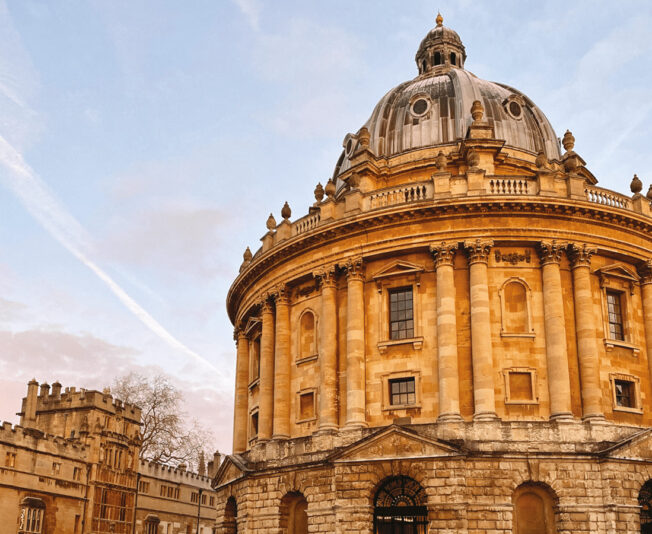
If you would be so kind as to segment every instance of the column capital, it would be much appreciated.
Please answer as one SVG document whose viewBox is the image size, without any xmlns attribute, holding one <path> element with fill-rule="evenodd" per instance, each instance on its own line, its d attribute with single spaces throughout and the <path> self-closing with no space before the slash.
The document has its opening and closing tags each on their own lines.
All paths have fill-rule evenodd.
<svg viewBox="0 0 652 534">
<path fill-rule="evenodd" d="M 273 313 L 273 295 L 269 292 L 264 292 L 259 296 L 258 303 L 261 309 L 261 313 Z"/>
<path fill-rule="evenodd" d="M 336 285 L 336 280 L 337 272 L 336 265 L 332 265 L 323 267 L 314 272 L 313 271 L 313 276 L 317 279 L 322 288 L 334 288 Z"/>
<path fill-rule="evenodd" d="M 643 285 L 652 284 L 652 258 L 641 263 L 638 267 L 638 272 L 641 277 L 640 283 Z"/>
<path fill-rule="evenodd" d="M 354 258 L 349 258 L 344 265 L 340 265 L 345 269 L 348 280 L 364 280 L 364 266 L 362 257 L 356 257 Z"/>
<path fill-rule="evenodd" d="M 494 244 L 493 240 L 487 239 L 476 239 L 474 240 L 465 240 L 463 246 L 468 258 L 469 264 L 480 263 L 488 263 L 490 251 Z"/>
<path fill-rule="evenodd" d="M 589 267 L 590 265 L 592 255 L 597 252 L 597 248 L 584 243 L 569 243 L 567 249 L 567 255 L 571 264 L 571 268 L 584 267 Z"/>
<path fill-rule="evenodd" d="M 277 305 L 289 305 L 290 299 L 290 295 L 291 291 L 286 283 L 281 283 L 274 288 L 271 293 Z"/>
<path fill-rule="evenodd" d="M 562 254 L 567 245 L 563 243 L 554 240 L 550 241 L 540 241 L 537 246 L 537 251 L 539 255 L 541 266 L 552 263 L 557 264 L 561 263 Z"/>
<path fill-rule="evenodd" d="M 443 242 L 432 244 L 430 245 L 429 250 L 433 257 L 436 269 L 441 266 L 446 265 L 453 266 L 454 258 L 459 247 L 458 243 Z"/>
</svg>

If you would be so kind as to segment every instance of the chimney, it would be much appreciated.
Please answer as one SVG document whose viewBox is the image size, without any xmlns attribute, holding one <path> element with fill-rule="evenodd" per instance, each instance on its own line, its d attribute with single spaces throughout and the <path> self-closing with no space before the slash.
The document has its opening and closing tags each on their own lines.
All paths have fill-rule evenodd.
<svg viewBox="0 0 652 534">
<path fill-rule="evenodd" d="M 57 381 L 52 384 L 52 391 L 51 396 L 55 397 L 55 399 L 60 399 L 61 392 L 62 386 L 60 382 Z"/>
<path fill-rule="evenodd" d="M 213 460 L 208 463 L 208 475 L 211 479 L 215 477 L 220 466 L 221 462 L 221 454 L 218 450 L 213 455 Z"/>
<path fill-rule="evenodd" d="M 36 416 L 38 388 L 39 384 L 34 378 L 28 384 L 27 395 L 25 399 L 24 411 L 21 423 L 21 426 L 30 427 L 36 424 Z"/>
</svg>

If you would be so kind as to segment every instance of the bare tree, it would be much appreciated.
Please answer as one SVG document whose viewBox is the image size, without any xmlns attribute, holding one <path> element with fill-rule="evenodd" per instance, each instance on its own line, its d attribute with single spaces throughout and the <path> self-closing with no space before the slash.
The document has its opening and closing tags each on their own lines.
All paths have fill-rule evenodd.
<svg viewBox="0 0 652 534">
<path fill-rule="evenodd" d="M 125 402 L 136 404 L 142 409 L 141 443 L 140 458 L 145 460 L 173 466 L 185 464 L 193 470 L 199 466 L 200 460 L 211 439 L 211 435 L 194 420 L 190 420 L 182 408 L 182 395 L 165 374 L 158 374 L 148 377 L 132 372 L 124 376 L 116 378 L 112 386 L 112 394 Z"/>
</svg>

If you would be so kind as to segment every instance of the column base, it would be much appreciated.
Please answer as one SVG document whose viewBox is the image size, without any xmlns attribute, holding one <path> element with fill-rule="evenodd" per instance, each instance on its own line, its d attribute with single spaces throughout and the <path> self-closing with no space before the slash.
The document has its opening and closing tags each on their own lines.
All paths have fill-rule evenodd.
<svg viewBox="0 0 652 534">
<path fill-rule="evenodd" d="M 344 430 L 357 430 L 363 428 L 368 428 L 368 424 L 365 422 L 353 421 L 351 422 L 347 422 L 344 427 Z"/>
<path fill-rule="evenodd" d="M 574 421 L 574 417 L 572 413 L 570 412 L 561 412 L 563 413 L 552 414 L 549 418 L 550 421 L 561 422 L 572 422 Z"/>
<path fill-rule="evenodd" d="M 483 412 L 474 414 L 473 419 L 474 422 L 496 422 L 500 420 L 495 412 Z"/>
<path fill-rule="evenodd" d="M 587 422 L 591 424 L 599 424 L 597 425 L 606 424 L 607 422 L 605 416 L 602 414 L 591 414 L 584 416 L 582 419 L 583 422 Z"/>
<path fill-rule="evenodd" d="M 271 437 L 272 441 L 277 441 L 286 440 L 290 438 L 290 436 L 285 434 L 276 434 Z"/>
<path fill-rule="evenodd" d="M 339 429 L 338 425 L 331 424 L 327 425 L 321 425 L 315 433 L 317 435 L 327 435 L 336 433 Z"/>
<path fill-rule="evenodd" d="M 464 420 L 459 413 L 447 413 L 443 414 L 440 414 L 437 419 L 437 423 L 459 423 L 464 422 Z"/>
</svg>

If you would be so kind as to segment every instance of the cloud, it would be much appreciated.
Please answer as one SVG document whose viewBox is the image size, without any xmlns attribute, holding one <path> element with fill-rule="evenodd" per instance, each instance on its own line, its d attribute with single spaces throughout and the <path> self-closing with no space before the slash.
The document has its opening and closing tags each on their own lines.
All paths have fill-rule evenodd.
<svg viewBox="0 0 652 534">
<path fill-rule="evenodd" d="M 262 9 L 262 6 L 259 0 L 233 0 L 242 13 L 245 17 L 249 25 L 255 30 L 259 30 L 260 17 Z"/>
<path fill-rule="evenodd" d="M 0 135 L 0 162 L 10 171 L 5 174 L 7 187 L 15 194 L 34 218 L 63 246 L 102 281 L 127 309 L 155 334 L 169 345 L 217 374 L 221 373 L 214 365 L 181 343 L 131 297 L 102 269 L 91 259 L 90 254 L 94 252 L 94 247 L 90 237 L 78 222 L 59 202 L 44 182 L 42 182 L 25 162 L 22 156 Z"/>
<path fill-rule="evenodd" d="M 24 304 L 4 299 L 0 297 L 0 322 L 10 322 L 14 320 L 22 318 L 24 311 L 28 308 Z"/>
</svg>

